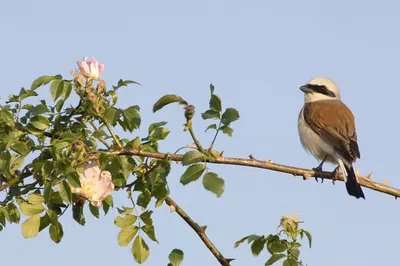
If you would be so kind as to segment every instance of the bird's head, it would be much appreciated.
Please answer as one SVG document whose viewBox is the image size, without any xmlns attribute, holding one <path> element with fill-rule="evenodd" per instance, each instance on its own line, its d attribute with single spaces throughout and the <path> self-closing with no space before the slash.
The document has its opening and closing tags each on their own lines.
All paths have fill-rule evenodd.
<svg viewBox="0 0 400 266">
<path fill-rule="evenodd" d="M 305 93 L 304 98 L 306 103 L 311 102 L 323 100 L 327 100 L 340 99 L 340 91 L 336 83 L 332 79 L 324 77 L 316 77 L 307 82 L 307 83 L 299 88 Z"/>
</svg>

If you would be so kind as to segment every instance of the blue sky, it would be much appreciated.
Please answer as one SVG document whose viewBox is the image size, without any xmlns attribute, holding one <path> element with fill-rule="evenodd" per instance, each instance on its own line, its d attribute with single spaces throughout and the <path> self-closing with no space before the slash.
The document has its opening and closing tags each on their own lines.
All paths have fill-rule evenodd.
<svg viewBox="0 0 400 266">
<path fill-rule="evenodd" d="M 159 147 L 163 151 L 172 151 L 191 142 L 190 136 L 182 131 L 183 119 L 181 107 L 171 106 L 155 114 L 151 112 L 152 104 L 162 95 L 171 93 L 179 95 L 197 107 L 197 114 L 207 109 L 210 83 L 214 84 L 225 107 L 236 107 L 242 117 L 234 126 L 234 138 L 220 136 L 215 147 L 224 151 L 225 156 L 247 158 L 250 153 L 257 158 L 310 169 L 318 162 L 301 148 L 297 132 L 297 116 L 303 104 L 303 94 L 297 88 L 315 76 L 329 76 L 339 84 L 343 101 L 351 108 L 355 116 L 361 156 L 356 165 L 364 176 L 373 171 L 372 180 L 380 182 L 389 177 L 389 185 L 400 188 L 400 181 L 396 179 L 398 162 L 398 133 L 400 129 L 398 118 L 400 42 L 398 34 L 399 16 L 399 3 L 395 1 L 291 1 L 116 1 L 5 1 L 0 10 L 0 26 L 2 35 L 0 72 L 2 77 L 1 102 L 22 86 L 28 87 L 36 77 L 46 74 L 68 74 L 83 56 L 95 57 L 105 64 L 104 76 L 109 86 L 121 78 L 135 80 L 144 85 L 121 88 L 119 104 L 122 108 L 138 103 L 142 108 L 143 127 L 139 134 L 144 137 L 149 123 L 166 119 L 171 132 L 168 140 Z M 233 250 L 233 242 L 250 233 L 265 234 L 274 232 L 281 216 L 293 212 L 299 212 L 305 228 L 312 233 L 314 240 L 312 250 L 304 246 L 300 258 L 309 265 L 388 265 L 397 260 L 399 233 L 397 229 L 400 217 L 398 203 L 394 198 L 366 189 L 366 200 L 357 200 L 347 195 L 344 183 L 338 182 L 334 187 L 330 182 L 318 183 L 271 171 L 231 166 L 209 165 L 226 180 L 226 191 L 220 199 L 203 189 L 200 181 L 184 187 L 178 182 L 184 167 L 175 164 L 169 179 L 172 198 L 200 224 L 207 224 L 209 237 L 225 256 L 238 259 L 231 265 L 263 265 L 268 258 L 266 252 L 255 259 L 246 245 Z M 20 225 L 9 226 L 0 233 L 0 247 L 3 265 L 14 266 L 25 265 L 39 260 L 42 266 L 59 265 L 130 265 L 134 264 L 129 248 L 119 247 L 116 239 L 118 230 L 112 221 L 117 214 L 115 210 L 99 220 L 88 217 L 86 226 L 82 227 L 64 214 L 64 237 L 60 245 L 53 244 L 46 231 L 33 239 L 25 240 L 20 233 Z M 184 266 L 219 265 L 197 236 L 177 215 L 164 206 L 155 210 L 154 218 L 159 244 L 150 243 L 151 253 L 146 265 L 167 265 L 169 252 L 175 247 L 185 251 Z M 207 125 L 198 115 L 193 121 L 200 141 L 208 144 L 213 135 L 203 132 Z M 116 205 L 129 205 L 129 201 L 123 194 L 114 193 Z"/>
</svg>

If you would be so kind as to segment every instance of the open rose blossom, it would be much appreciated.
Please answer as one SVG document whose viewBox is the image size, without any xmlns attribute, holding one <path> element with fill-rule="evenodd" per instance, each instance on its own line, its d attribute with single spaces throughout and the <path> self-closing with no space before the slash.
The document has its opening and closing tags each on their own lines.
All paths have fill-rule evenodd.
<svg viewBox="0 0 400 266">
<path fill-rule="evenodd" d="M 92 161 L 86 164 L 82 165 L 83 169 L 83 173 L 78 173 L 81 184 L 81 188 L 78 188 L 71 186 L 71 191 L 76 194 L 80 195 L 86 198 L 91 201 L 92 205 L 97 206 L 101 206 L 104 199 L 113 192 L 114 188 L 114 184 L 112 182 L 112 174 L 108 171 L 101 171 L 95 162 Z"/>
<path fill-rule="evenodd" d="M 104 64 L 99 63 L 94 57 L 93 60 L 94 61 L 87 61 L 86 62 L 87 58 L 86 56 L 83 60 L 84 61 L 77 61 L 80 71 L 86 78 L 90 78 L 96 80 L 97 80 L 100 78 L 101 74 L 104 69 Z"/>
</svg>

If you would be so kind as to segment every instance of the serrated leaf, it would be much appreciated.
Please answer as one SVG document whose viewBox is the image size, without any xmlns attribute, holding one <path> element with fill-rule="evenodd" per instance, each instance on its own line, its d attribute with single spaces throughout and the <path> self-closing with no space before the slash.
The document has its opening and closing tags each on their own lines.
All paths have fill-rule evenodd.
<svg viewBox="0 0 400 266">
<path fill-rule="evenodd" d="M 235 241 L 234 248 L 236 248 L 246 240 L 247 240 L 248 236 L 244 237 L 236 242 Z"/>
<path fill-rule="evenodd" d="M 49 230 L 50 237 L 55 243 L 59 243 L 61 240 L 63 236 L 63 229 L 61 223 L 57 222 L 56 225 L 52 224 L 50 225 Z"/>
<path fill-rule="evenodd" d="M 46 105 L 42 104 L 38 104 L 40 105 L 37 105 L 31 108 L 29 108 L 31 115 L 35 116 L 38 115 L 49 112 L 49 110 Z"/>
<path fill-rule="evenodd" d="M 225 126 L 221 126 L 220 129 L 223 133 L 228 135 L 230 138 L 233 134 L 233 129 L 228 126 L 224 125 Z"/>
<path fill-rule="evenodd" d="M 155 230 L 153 225 L 146 224 L 145 226 L 141 227 L 141 228 L 147 235 L 150 239 L 156 242 L 157 242 L 157 240 L 155 234 Z"/>
<path fill-rule="evenodd" d="M 62 79 L 61 75 L 58 75 L 54 76 L 42 76 L 38 78 L 33 82 L 31 86 L 31 90 L 34 90 L 41 86 L 45 85 L 52 81 L 53 80 L 58 79 Z"/>
<path fill-rule="evenodd" d="M 64 87 L 64 81 L 60 80 L 56 80 L 54 81 L 53 81 L 50 87 L 50 91 L 53 101 L 56 101 L 61 95 L 63 91 Z"/>
<path fill-rule="evenodd" d="M 309 247 L 311 248 L 312 244 L 312 235 L 307 231 L 303 229 L 302 230 L 306 235 L 308 239 L 309 243 Z"/>
<path fill-rule="evenodd" d="M 137 233 L 138 231 L 138 227 L 136 226 L 131 226 L 123 228 L 118 235 L 118 244 L 121 246 L 127 246 L 132 240 Z"/>
<path fill-rule="evenodd" d="M 153 112 L 155 112 L 161 109 L 165 106 L 172 103 L 176 102 L 180 104 L 186 104 L 186 101 L 182 98 L 179 96 L 169 94 L 171 95 L 165 95 L 160 98 L 154 105 L 153 108 Z"/>
<path fill-rule="evenodd" d="M 286 256 L 285 254 L 273 254 L 268 260 L 265 264 L 266 266 L 271 265 L 283 258 L 287 257 Z"/>
<path fill-rule="evenodd" d="M 212 110 L 207 110 L 207 111 L 201 114 L 201 115 L 203 119 L 203 120 L 210 119 L 219 119 L 220 117 L 220 113 L 216 111 Z"/>
<path fill-rule="evenodd" d="M 73 219 L 81 225 L 84 226 L 85 223 L 85 219 L 83 213 L 83 206 L 77 204 L 73 204 L 72 211 L 73 209 Z"/>
<path fill-rule="evenodd" d="M 154 224 L 153 223 L 153 221 L 151 217 L 151 216 L 153 212 L 154 211 L 145 211 L 147 212 L 143 212 L 140 216 L 140 218 L 145 224 L 150 225 Z"/>
<path fill-rule="evenodd" d="M 153 123 L 149 126 L 148 131 L 148 132 L 150 135 L 152 131 L 156 128 L 158 128 L 163 126 L 167 124 L 167 122 L 166 121 L 162 121 L 160 122 Z"/>
<path fill-rule="evenodd" d="M 296 260 L 290 259 L 288 259 L 283 262 L 283 266 L 298 266 L 298 264 Z"/>
<path fill-rule="evenodd" d="M 71 92 L 72 92 L 72 83 L 69 81 L 63 81 L 64 84 L 63 89 L 61 95 L 61 97 L 65 100 L 69 97 Z"/>
<path fill-rule="evenodd" d="M 227 108 L 223 114 L 222 115 L 221 122 L 225 125 L 231 125 L 229 124 L 239 119 L 240 118 L 239 113 L 236 109 L 232 108 Z"/>
<path fill-rule="evenodd" d="M 200 152 L 196 150 L 192 151 L 190 151 L 184 154 L 182 161 L 182 165 L 184 165 L 184 166 L 200 162 L 204 161 L 204 155 Z"/>
<path fill-rule="evenodd" d="M 112 107 L 108 109 L 106 113 L 107 120 L 109 121 L 111 125 L 115 126 L 118 120 L 120 119 L 122 112 L 121 110 L 114 107 Z"/>
<path fill-rule="evenodd" d="M 26 238 L 30 238 L 34 237 L 38 234 L 40 226 L 40 216 L 38 215 L 36 215 L 29 218 L 23 222 L 21 227 L 23 236 Z"/>
<path fill-rule="evenodd" d="M 170 132 L 168 128 L 160 127 L 159 128 L 155 128 L 151 133 L 150 136 L 150 140 L 153 141 L 162 140 L 166 138 L 169 134 Z"/>
<path fill-rule="evenodd" d="M 20 206 L 21 212 L 26 216 L 31 216 L 39 214 L 45 210 L 44 206 L 40 203 L 41 204 L 31 204 L 24 202 L 22 202 Z"/>
<path fill-rule="evenodd" d="M 50 127 L 50 123 L 49 121 L 46 117 L 40 116 L 36 116 L 31 118 L 30 123 L 35 129 L 42 130 L 46 129 Z"/>
<path fill-rule="evenodd" d="M 205 169 L 206 168 L 204 164 L 197 164 L 189 166 L 181 177 L 180 182 L 184 185 L 190 184 L 189 183 L 197 180 L 203 173 Z"/>
<path fill-rule="evenodd" d="M 120 79 L 118 82 L 118 83 L 115 87 L 114 85 L 112 86 L 114 90 L 116 90 L 121 87 L 124 86 L 126 86 L 130 84 L 136 84 L 141 85 L 141 84 L 135 81 L 129 80 L 124 80 Z"/>
<path fill-rule="evenodd" d="M 134 257 L 135 261 L 141 264 L 146 261 L 149 255 L 149 248 L 143 239 L 139 234 L 134 241 L 132 248 L 132 253 Z"/>
<path fill-rule="evenodd" d="M 292 256 L 290 257 L 292 257 L 297 260 L 300 254 L 300 252 L 298 248 L 291 248 L 288 250 L 288 254 Z"/>
<path fill-rule="evenodd" d="M 258 256 L 259 254 L 262 250 L 263 249 L 266 242 L 264 235 L 253 242 L 251 246 L 251 249 L 253 256 Z"/>
<path fill-rule="evenodd" d="M 67 182 L 64 179 L 63 181 L 59 183 L 58 187 L 58 191 L 62 200 L 68 203 L 71 203 L 72 201 L 72 194 L 71 189 Z"/>
<path fill-rule="evenodd" d="M 99 207 L 94 206 L 91 202 L 89 205 L 89 207 L 90 211 L 94 217 L 99 218 L 100 214 L 99 216 Z"/>
<path fill-rule="evenodd" d="M 222 111 L 222 105 L 221 100 L 217 95 L 213 94 L 212 93 L 211 98 L 209 104 L 211 110 L 215 111 L 219 113 Z"/>
<path fill-rule="evenodd" d="M 31 204 L 40 204 L 44 202 L 44 197 L 42 195 L 38 194 L 31 194 L 29 195 L 28 196 L 28 202 Z"/>
<path fill-rule="evenodd" d="M 210 172 L 206 174 L 205 174 L 203 178 L 203 185 L 206 190 L 210 191 L 215 194 L 219 197 L 223 194 L 225 186 L 225 183 L 223 179 L 218 177 L 219 176 L 215 173 Z"/>
<path fill-rule="evenodd" d="M 217 125 L 216 124 L 212 124 L 208 126 L 205 131 L 206 132 L 211 129 L 217 130 L 215 129 L 217 129 Z"/>
<path fill-rule="evenodd" d="M 81 184 L 78 173 L 74 172 L 71 172 L 67 174 L 67 176 L 68 184 L 69 184 L 74 187 L 76 188 L 80 188 L 81 186 Z"/>
<path fill-rule="evenodd" d="M 169 255 L 169 258 L 168 256 L 170 263 L 174 266 L 179 266 L 182 262 L 184 258 L 184 254 L 182 250 L 178 249 L 173 249 Z"/>
<path fill-rule="evenodd" d="M 124 217 L 117 216 L 114 221 L 115 225 L 123 229 L 124 228 L 132 225 L 136 222 L 137 218 L 137 216 L 130 214 L 128 214 Z"/>
</svg>

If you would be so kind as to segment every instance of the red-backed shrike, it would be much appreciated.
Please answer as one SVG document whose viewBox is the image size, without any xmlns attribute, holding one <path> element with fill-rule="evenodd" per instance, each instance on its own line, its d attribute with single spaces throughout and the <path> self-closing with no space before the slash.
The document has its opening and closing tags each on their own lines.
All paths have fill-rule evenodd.
<svg viewBox="0 0 400 266">
<path fill-rule="evenodd" d="M 360 155 L 357 139 L 354 117 L 349 108 L 341 101 L 339 88 L 333 80 L 323 77 L 317 77 L 307 82 L 307 84 L 299 88 L 304 92 L 304 106 L 299 114 L 298 123 L 298 129 L 301 142 L 304 148 L 310 152 L 313 156 L 322 161 L 320 165 L 315 169 L 321 171 L 323 163 L 327 161 L 338 165 L 334 172 L 335 174 L 339 167 L 346 181 L 346 188 L 349 194 L 357 198 L 365 198 L 364 194 L 359 183 L 353 167 L 353 164 Z"/>
</svg>

